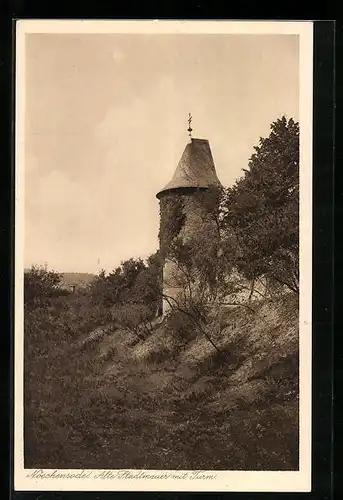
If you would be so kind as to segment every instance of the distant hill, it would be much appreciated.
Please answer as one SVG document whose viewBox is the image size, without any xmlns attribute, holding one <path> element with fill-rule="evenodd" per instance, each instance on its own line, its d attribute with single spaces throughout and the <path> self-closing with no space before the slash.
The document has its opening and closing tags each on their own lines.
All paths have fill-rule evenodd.
<svg viewBox="0 0 343 500">
<path fill-rule="evenodd" d="M 66 273 L 61 273 L 62 275 L 62 281 L 61 283 L 62 287 L 70 288 L 73 284 L 77 287 L 83 287 L 89 284 L 95 279 L 96 275 L 94 274 L 88 273 L 68 272 Z"/>
<path fill-rule="evenodd" d="M 91 273 L 69 272 L 58 272 L 62 277 L 61 283 L 61 287 L 69 289 L 73 286 L 78 287 L 84 287 L 92 282 L 96 277 L 96 275 Z M 24 268 L 24 273 L 28 272 L 31 268 Z"/>
</svg>

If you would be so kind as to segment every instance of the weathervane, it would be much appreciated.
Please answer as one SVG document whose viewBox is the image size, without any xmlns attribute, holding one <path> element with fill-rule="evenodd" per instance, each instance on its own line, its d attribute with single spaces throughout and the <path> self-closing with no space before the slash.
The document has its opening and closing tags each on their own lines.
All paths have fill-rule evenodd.
<svg viewBox="0 0 343 500">
<path fill-rule="evenodd" d="M 192 133 L 193 129 L 191 128 L 192 116 L 190 112 L 189 115 L 188 122 L 189 126 L 187 130 L 189 134 L 190 139 L 192 137 Z"/>
</svg>

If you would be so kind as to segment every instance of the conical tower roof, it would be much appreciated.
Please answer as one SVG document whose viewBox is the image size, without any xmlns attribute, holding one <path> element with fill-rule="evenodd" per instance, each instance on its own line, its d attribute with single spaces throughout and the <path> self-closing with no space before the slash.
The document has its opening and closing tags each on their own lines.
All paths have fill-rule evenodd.
<svg viewBox="0 0 343 500">
<path fill-rule="evenodd" d="M 166 191 L 185 188 L 208 188 L 214 186 L 221 187 L 221 184 L 217 176 L 211 151 L 209 141 L 205 139 L 198 139 L 192 138 L 190 143 L 187 144 L 171 181 L 157 193 L 157 199 Z"/>
</svg>

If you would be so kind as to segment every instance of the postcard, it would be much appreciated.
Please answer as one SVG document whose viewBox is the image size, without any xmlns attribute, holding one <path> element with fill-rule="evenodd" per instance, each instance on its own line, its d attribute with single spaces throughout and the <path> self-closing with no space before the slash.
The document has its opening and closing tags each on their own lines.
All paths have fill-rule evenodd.
<svg viewBox="0 0 343 500">
<path fill-rule="evenodd" d="M 18 491 L 100 491 L 307 492 L 311 487 L 312 155 L 313 23 L 276 21 L 25 20 L 16 22 L 15 191 L 15 357 L 14 488 Z"/>
</svg>

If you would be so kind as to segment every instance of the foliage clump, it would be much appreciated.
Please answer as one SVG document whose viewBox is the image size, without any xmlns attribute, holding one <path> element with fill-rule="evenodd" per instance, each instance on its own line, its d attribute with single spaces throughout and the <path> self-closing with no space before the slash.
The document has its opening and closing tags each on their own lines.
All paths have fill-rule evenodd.
<svg viewBox="0 0 343 500">
<path fill-rule="evenodd" d="M 231 232 L 234 236 L 237 248 L 235 263 L 238 270 L 251 281 L 264 276 L 268 281 L 279 284 L 297 293 L 299 288 L 299 124 L 292 119 L 282 117 L 271 124 L 271 131 L 269 137 L 261 138 L 250 159 L 248 167 L 243 176 L 231 187 L 226 189 L 222 205 L 222 227 L 224 232 Z"/>
<path fill-rule="evenodd" d="M 150 319 L 156 314 L 161 300 L 162 269 L 160 260 L 159 251 L 149 257 L 145 262 L 141 259 L 130 259 L 124 262 L 114 270 L 106 275 L 104 271 L 100 272 L 89 288 L 89 292 L 95 303 L 99 303 L 108 308 L 121 307 L 133 304 L 139 304 L 146 309 L 147 315 Z"/>
<path fill-rule="evenodd" d="M 68 293 L 61 289 L 61 285 L 62 275 L 54 271 L 48 270 L 41 266 L 33 266 L 24 272 L 24 302 L 26 305 L 43 304 L 47 303 L 50 299 Z"/>
<path fill-rule="evenodd" d="M 160 222 L 159 237 L 161 258 L 165 258 L 172 242 L 179 234 L 185 222 L 186 216 L 184 209 L 184 198 L 182 194 L 172 193 L 163 196 L 160 200 Z"/>
</svg>

